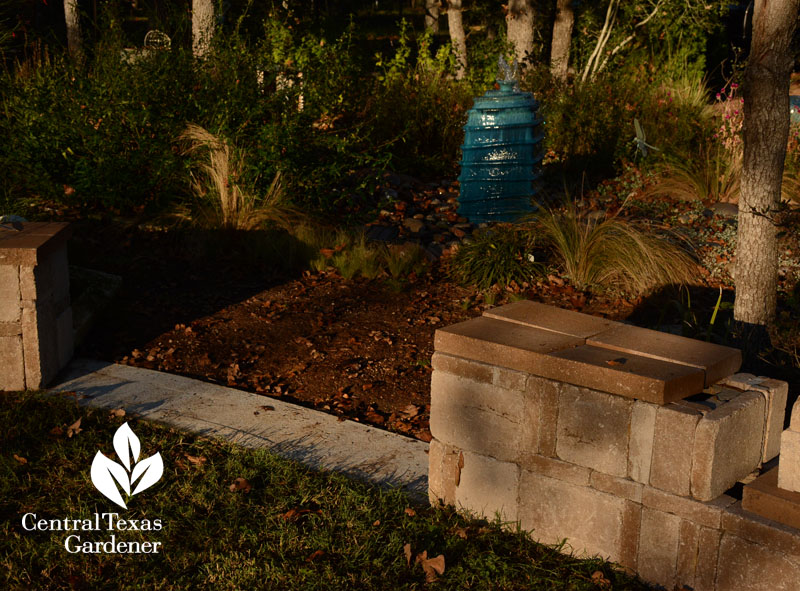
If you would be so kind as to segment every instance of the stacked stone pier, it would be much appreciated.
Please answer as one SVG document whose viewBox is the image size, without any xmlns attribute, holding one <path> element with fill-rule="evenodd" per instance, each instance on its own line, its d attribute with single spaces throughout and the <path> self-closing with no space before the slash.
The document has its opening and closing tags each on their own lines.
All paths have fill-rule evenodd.
<svg viewBox="0 0 800 591">
<path fill-rule="evenodd" d="M 800 590 L 800 516 L 800 410 L 789 431 L 783 432 L 788 389 L 786 382 L 739 373 L 742 354 L 737 350 L 522 300 L 487 312 L 480 317 L 437 331 L 433 359 L 429 493 L 432 504 L 450 504 L 473 514 L 520 523 L 536 540 L 553 545 L 567 539 L 567 548 L 579 555 L 599 555 L 669 590 L 683 587 L 697 591 Z M 766 463 L 774 465 L 783 441 L 794 459 L 756 478 Z M 793 506 L 796 522 L 782 517 Z"/>
</svg>

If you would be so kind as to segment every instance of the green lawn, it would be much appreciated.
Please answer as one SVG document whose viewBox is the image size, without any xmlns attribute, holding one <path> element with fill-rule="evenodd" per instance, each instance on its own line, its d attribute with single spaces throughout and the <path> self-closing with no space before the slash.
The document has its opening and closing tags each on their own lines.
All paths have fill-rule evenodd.
<svg viewBox="0 0 800 591">
<path fill-rule="evenodd" d="M 601 560 L 576 560 L 494 524 L 470 521 L 453 512 L 416 505 L 401 492 L 355 482 L 337 474 L 316 472 L 263 451 L 248 450 L 111 413 L 78 407 L 74 397 L 23 393 L 0 393 L 0 514 L 3 523 L 0 538 L 0 587 L 11 589 L 116 589 L 120 588 L 177 589 L 647 589 Z M 165 464 L 162 478 L 151 487 L 128 499 L 126 511 L 95 490 L 89 471 L 97 450 L 114 460 L 114 432 L 127 420 L 141 443 L 140 461 L 159 451 Z M 116 544 L 138 542 L 147 554 L 69 552 L 64 546 L 96 548 L 95 541 L 107 544 L 113 534 Z M 416 557 L 425 551 L 429 559 L 443 555 L 445 570 L 433 581 L 426 581 L 426 571 Z M 109 532 L 107 520 L 126 520 Z M 80 428 L 68 436 L 78 418 Z M 428 563 L 429 573 L 441 561 Z"/>
</svg>

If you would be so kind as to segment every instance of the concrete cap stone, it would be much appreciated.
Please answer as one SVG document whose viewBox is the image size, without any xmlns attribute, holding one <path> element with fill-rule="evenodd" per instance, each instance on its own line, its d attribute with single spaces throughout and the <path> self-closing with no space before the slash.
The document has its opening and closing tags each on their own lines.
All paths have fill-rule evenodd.
<svg viewBox="0 0 800 591">
<path fill-rule="evenodd" d="M 587 339 L 587 344 L 642 356 L 701 369 L 705 372 L 705 383 L 706 387 L 738 371 L 742 362 L 741 350 L 718 345 L 667 333 L 629 325 L 619 324 Z"/>
<path fill-rule="evenodd" d="M 553 361 L 547 359 L 546 354 L 550 352 L 577 346 L 583 344 L 583 339 L 486 317 L 480 317 L 435 331 L 435 351 L 539 375 L 544 375 L 541 371 L 542 365 Z"/>
<path fill-rule="evenodd" d="M 546 330 L 583 339 L 587 338 L 616 326 L 623 326 L 616 322 L 602 318 L 563 309 L 527 300 L 521 300 L 516 302 L 489 310 L 484 312 L 484 316 Z"/>
<path fill-rule="evenodd" d="M 42 258 L 63 244 L 69 237 L 71 233 L 68 223 L 56 222 L 22 222 L 22 231 L 0 228 L 0 264 L 33 266 L 37 265 Z"/>
<path fill-rule="evenodd" d="M 704 373 L 700 369 L 641 356 L 628 354 L 622 355 L 618 351 L 586 345 L 547 354 L 552 362 L 544 365 L 545 373 L 539 374 L 548 378 L 662 405 L 701 392 L 703 388 Z"/>
<path fill-rule="evenodd" d="M 778 467 L 774 467 L 743 487 L 742 505 L 743 509 L 769 519 L 800 529 L 800 493 L 783 489 L 778 487 Z"/>
</svg>

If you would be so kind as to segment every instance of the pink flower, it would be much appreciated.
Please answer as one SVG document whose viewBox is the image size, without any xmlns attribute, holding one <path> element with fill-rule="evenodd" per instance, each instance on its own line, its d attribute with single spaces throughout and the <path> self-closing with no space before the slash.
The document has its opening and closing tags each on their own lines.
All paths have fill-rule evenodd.
<svg viewBox="0 0 800 591">
<path fill-rule="evenodd" d="M 736 89 L 740 86 L 736 83 L 732 83 L 731 85 L 731 89 Z"/>
<path fill-rule="evenodd" d="M 719 100 L 721 99 L 721 94 L 719 93 L 716 94 L 716 99 Z"/>
</svg>

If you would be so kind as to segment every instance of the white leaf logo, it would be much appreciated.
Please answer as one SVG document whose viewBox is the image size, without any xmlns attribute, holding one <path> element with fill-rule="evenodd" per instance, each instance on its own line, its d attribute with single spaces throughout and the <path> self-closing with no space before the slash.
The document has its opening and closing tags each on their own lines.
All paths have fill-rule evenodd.
<svg viewBox="0 0 800 591">
<path fill-rule="evenodd" d="M 163 460 L 158 452 L 152 456 L 139 460 L 141 444 L 127 422 L 118 428 L 113 438 L 114 450 L 121 461 L 122 465 L 108 458 L 98 451 L 92 463 L 91 470 L 91 479 L 96 488 L 109 499 L 123 508 L 127 509 L 126 502 L 120 493 L 118 486 L 125 492 L 127 497 L 137 494 L 155 484 L 161 477 L 163 473 Z M 131 487 L 138 479 L 138 483 L 131 493 Z"/>
</svg>

